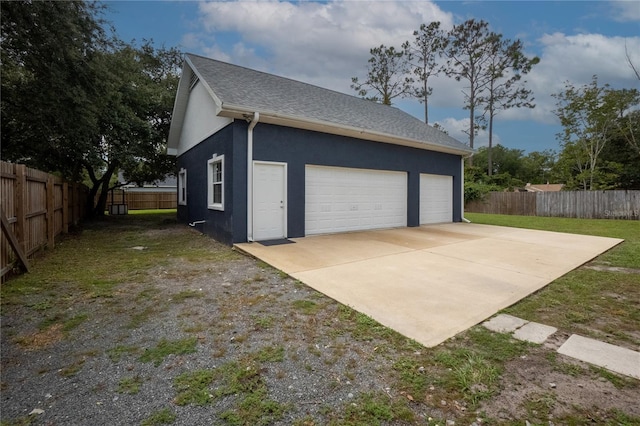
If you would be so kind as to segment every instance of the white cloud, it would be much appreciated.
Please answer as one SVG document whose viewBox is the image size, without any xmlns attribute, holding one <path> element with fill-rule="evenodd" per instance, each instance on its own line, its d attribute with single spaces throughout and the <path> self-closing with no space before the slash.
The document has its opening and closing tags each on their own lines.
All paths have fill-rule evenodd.
<svg viewBox="0 0 640 426">
<path fill-rule="evenodd" d="M 628 0 L 624 1 L 611 1 L 612 9 L 612 14 L 615 21 L 622 22 L 634 22 L 640 21 L 640 4 L 635 0 Z"/>
<path fill-rule="evenodd" d="M 627 38 L 621 37 L 609 37 L 599 34 L 582 34 L 570 36 L 560 33 L 546 34 L 539 40 L 543 47 L 543 62 L 538 66 L 538 70 L 543 69 L 548 70 L 554 79 L 578 81 L 585 81 L 590 80 L 592 75 L 596 74 L 615 84 L 627 82 L 632 79 L 631 70 L 626 66 L 625 49 L 625 42 L 629 52 L 633 52 L 637 60 L 640 56 L 640 37 Z"/>
<path fill-rule="evenodd" d="M 336 0 L 325 2 L 250 1 L 204 2 L 199 4 L 200 18 L 199 27 L 183 37 L 183 44 L 187 49 L 218 59 L 285 76 L 351 94 L 355 93 L 350 87 L 352 76 L 364 77 L 370 48 L 381 44 L 398 46 L 404 41 L 413 39 L 412 32 L 423 23 L 440 20 L 444 29 L 452 28 L 454 18 L 452 14 L 441 10 L 439 6 L 428 1 L 357 1 Z M 534 91 L 536 109 L 512 109 L 500 113 L 495 120 L 534 120 L 541 123 L 552 124 L 558 122 L 554 114 L 555 101 L 550 94 L 563 90 L 565 81 L 580 85 L 588 83 L 592 75 L 597 74 L 600 82 L 610 84 L 614 87 L 637 87 L 637 82 L 625 59 L 625 42 L 636 66 L 640 66 L 640 37 L 609 37 L 599 34 L 583 34 L 569 35 L 557 32 L 545 34 L 534 43 L 528 43 L 527 56 L 539 55 L 541 61 L 526 78 L 528 87 Z M 439 108 L 462 108 L 464 83 L 441 75 L 429 81 L 435 91 L 429 101 L 431 113 Z M 612 2 L 615 8 L 632 9 L 638 2 Z M 451 134 L 458 139 L 469 140 L 465 134 Z M 628 17 L 635 16 L 631 10 L 624 13 Z"/>
<path fill-rule="evenodd" d="M 188 49 L 186 50 L 191 50 L 196 49 L 201 47 L 201 41 L 198 34 L 194 33 L 187 33 L 183 35 L 181 39 L 181 43 L 180 43 L 182 47 Z"/>
<path fill-rule="evenodd" d="M 370 48 L 382 44 L 399 47 L 402 42 L 412 39 L 412 32 L 425 22 L 440 21 L 446 29 L 453 25 L 452 15 L 444 12 L 432 2 L 352 1 L 306 2 L 291 3 L 283 1 L 253 2 L 205 2 L 200 4 L 202 35 L 218 34 L 215 43 L 202 49 L 218 59 L 228 60 L 234 63 L 260 69 L 347 93 L 353 93 L 350 88 L 351 78 L 359 74 L 364 76 Z M 238 34 L 240 43 L 222 44 L 224 34 Z"/>
<path fill-rule="evenodd" d="M 557 122 L 553 111 L 555 107 L 555 99 L 550 95 L 563 91 L 567 81 L 577 86 L 589 83 L 595 74 L 601 84 L 607 83 L 616 88 L 638 87 L 638 82 L 628 64 L 625 54 L 625 44 L 634 64 L 640 63 L 640 37 L 627 38 L 619 37 L 609 37 L 599 34 L 566 35 L 562 33 L 544 34 L 538 41 L 541 46 L 540 63 L 534 67 L 530 74 L 525 77 L 528 82 L 527 87 L 534 91 L 536 108 L 532 110 L 524 109 L 505 111 L 504 118 L 510 119 L 533 119 L 539 122 L 550 123 Z"/>
</svg>

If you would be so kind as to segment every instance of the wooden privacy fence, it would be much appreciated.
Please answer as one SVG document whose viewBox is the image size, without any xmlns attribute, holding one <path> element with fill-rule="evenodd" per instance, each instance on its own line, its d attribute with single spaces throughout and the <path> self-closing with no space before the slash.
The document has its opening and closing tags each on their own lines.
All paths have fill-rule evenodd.
<svg viewBox="0 0 640 426">
<path fill-rule="evenodd" d="M 536 216 L 536 193 L 520 192 L 490 192 L 484 200 L 477 200 L 466 203 L 464 208 L 466 212 L 496 214 L 517 215 Z"/>
<path fill-rule="evenodd" d="M 465 204 L 465 211 L 470 212 L 496 214 L 557 217 L 600 219 L 615 219 L 640 220 L 640 190 L 613 190 L 611 191 L 570 191 L 548 192 L 491 192 L 485 200 L 478 200 Z"/>
<path fill-rule="evenodd" d="M 68 232 L 69 226 L 76 224 L 84 217 L 89 188 L 81 184 L 69 183 L 56 176 L 18 164 L 4 162 L 0 162 L 0 199 L 3 221 L 9 229 L 3 229 L 0 241 L 1 276 L 3 277 L 15 266 L 15 262 L 19 260 L 18 254 L 11 244 L 13 236 L 27 258 L 43 247 L 53 247 L 57 235 Z"/>
<path fill-rule="evenodd" d="M 154 191 L 135 191 L 125 190 L 125 201 L 128 210 L 161 209 L 173 209 L 177 208 L 177 188 L 176 190 L 164 192 Z M 110 191 L 107 201 L 106 208 L 108 212 L 111 204 L 122 204 L 123 202 L 122 190 L 113 190 L 113 200 Z"/>
</svg>

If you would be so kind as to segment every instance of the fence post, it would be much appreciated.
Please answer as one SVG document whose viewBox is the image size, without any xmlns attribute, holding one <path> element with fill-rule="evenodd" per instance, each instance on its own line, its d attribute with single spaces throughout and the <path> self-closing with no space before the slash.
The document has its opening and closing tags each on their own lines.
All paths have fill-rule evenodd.
<svg viewBox="0 0 640 426">
<path fill-rule="evenodd" d="M 19 242 L 25 252 L 27 251 L 25 226 L 26 222 L 26 186 L 26 166 L 21 164 L 16 164 L 14 167 L 15 180 L 14 185 L 15 207 L 16 211 L 16 234 Z"/>
<path fill-rule="evenodd" d="M 79 204 L 79 190 L 78 186 L 75 182 L 71 184 L 71 190 L 70 194 L 72 199 L 71 202 L 71 222 L 74 226 L 78 223 L 80 215 Z"/>
<path fill-rule="evenodd" d="M 62 184 L 62 197 L 63 201 L 62 210 L 62 232 L 66 234 L 68 231 L 69 222 L 68 199 L 68 184 L 65 180 Z"/>
<path fill-rule="evenodd" d="M 72 204 L 73 213 L 72 211 L 72 222 L 74 226 L 78 223 L 81 216 L 80 206 L 79 205 L 81 197 L 79 197 L 79 189 L 77 183 L 72 183 L 72 189 L 73 187 L 72 195 L 73 199 Z"/>
<path fill-rule="evenodd" d="M 84 218 L 87 213 L 86 208 L 87 210 L 88 195 L 83 186 L 74 184 L 75 192 L 74 196 L 76 197 L 75 203 L 77 207 L 76 221 L 79 222 L 81 218 Z"/>
<path fill-rule="evenodd" d="M 46 211 L 47 233 L 47 246 L 49 249 L 53 249 L 55 245 L 55 217 L 54 194 L 54 184 L 53 175 L 48 175 L 46 183 Z"/>
</svg>

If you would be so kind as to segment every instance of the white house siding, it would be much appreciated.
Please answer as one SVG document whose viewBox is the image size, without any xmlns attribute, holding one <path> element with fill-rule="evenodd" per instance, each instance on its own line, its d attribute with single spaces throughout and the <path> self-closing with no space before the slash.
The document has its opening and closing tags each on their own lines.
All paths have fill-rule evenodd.
<svg viewBox="0 0 640 426">
<path fill-rule="evenodd" d="M 182 154 L 233 121 L 229 118 L 216 116 L 216 108 L 211 96 L 204 87 L 202 83 L 198 82 L 193 88 L 189 94 L 184 121 L 180 138 L 177 155 Z"/>
</svg>

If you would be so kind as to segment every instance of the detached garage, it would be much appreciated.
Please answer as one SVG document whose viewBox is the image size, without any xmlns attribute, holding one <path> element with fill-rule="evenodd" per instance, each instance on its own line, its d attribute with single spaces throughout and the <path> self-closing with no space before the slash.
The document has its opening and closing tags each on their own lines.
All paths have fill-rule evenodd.
<svg viewBox="0 0 640 426">
<path fill-rule="evenodd" d="M 463 160 L 473 152 L 467 146 L 398 109 L 304 83 L 187 53 L 176 97 L 168 144 L 170 153 L 177 156 L 178 172 L 178 219 L 227 244 L 251 241 L 283 240 L 311 235 L 458 221 L 462 220 Z"/>
</svg>

